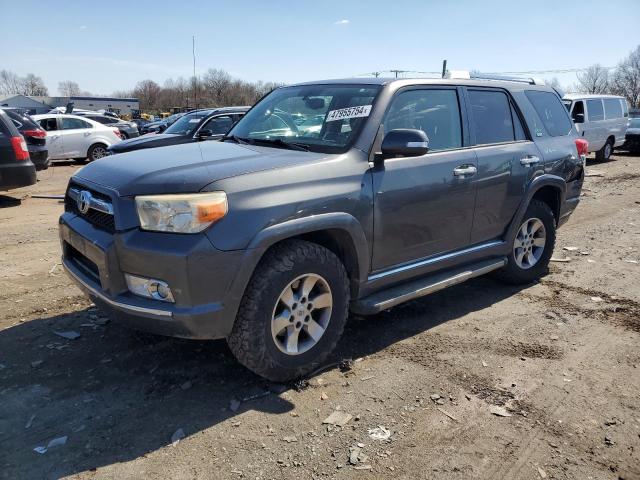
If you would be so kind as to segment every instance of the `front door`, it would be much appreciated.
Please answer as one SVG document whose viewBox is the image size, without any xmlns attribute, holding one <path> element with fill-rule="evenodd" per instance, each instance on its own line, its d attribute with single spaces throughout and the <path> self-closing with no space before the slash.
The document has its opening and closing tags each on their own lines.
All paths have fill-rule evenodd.
<svg viewBox="0 0 640 480">
<path fill-rule="evenodd" d="M 60 126 L 57 117 L 49 117 L 47 118 L 42 118 L 38 120 L 39 125 L 46 131 L 46 144 L 48 152 L 48 157 L 51 159 L 58 159 L 65 158 L 64 151 L 63 138 L 60 131 Z"/>
<path fill-rule="evenodd" d="M 421 88 L 407 89 L 399 92 L 392 101 L 384 121 L 385 133 L 395 129 L 407 128 L 423 130 L 429 138 L 429 152 L 424 156 L 386 159 L 383 165 L 373 170 L 374 205 L 374 240 L 372 264 L 374 270 L 380 270 L 463 247 L 468 245 L 473 216 L 475 198 L 474 173 L 477 167 L 475 151 L 464 148 L 459 92 L 455 87 Z"/>
</svg>

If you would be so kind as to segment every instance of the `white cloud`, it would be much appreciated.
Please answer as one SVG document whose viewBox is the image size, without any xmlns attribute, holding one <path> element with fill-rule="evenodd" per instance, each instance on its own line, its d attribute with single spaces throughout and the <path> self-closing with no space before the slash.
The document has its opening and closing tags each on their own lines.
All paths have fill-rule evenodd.
<svg viewBox="0 0 640 480">
<path fill-rule="evenodd" d="M 345 26 L 349 24 L 351 22 L 347 19 L 341 19 L 343 20 L 339 20 L 335 22 L 334 21 L 334 25 Z"/>
</svg>

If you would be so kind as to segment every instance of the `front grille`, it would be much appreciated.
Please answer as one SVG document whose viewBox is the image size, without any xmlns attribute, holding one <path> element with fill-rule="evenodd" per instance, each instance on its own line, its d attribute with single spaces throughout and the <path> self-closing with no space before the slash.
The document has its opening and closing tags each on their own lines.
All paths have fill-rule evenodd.
<svg viewBox="0 0 640 480">
<path fill-rule="evenodd" d="M 111 206 L 111 200 L 108 196 L 79 185 L 72 184 L 69 188 L 65 197 L 65 211 L 73 213 L 80 216 L 98 228 L 111 233 L 115 233 L 115 226 L 114 215 L 94 208 L 89 208 L 85 214 L 79 211 L 77 200 L 70 195 L 69 191 L 73 189 L 75 192 L 84 191 L 89 192 L 93 198 L 101 202 L 106 205 Z"/>
<path fill-rule="evenodd" d="M 97 265 L 69 244 L 65 242 L 66 254 L 65 256 L 78 268 L 86 275 L 99 285 L 101 285 L 99 269 Z"/>
</svg>

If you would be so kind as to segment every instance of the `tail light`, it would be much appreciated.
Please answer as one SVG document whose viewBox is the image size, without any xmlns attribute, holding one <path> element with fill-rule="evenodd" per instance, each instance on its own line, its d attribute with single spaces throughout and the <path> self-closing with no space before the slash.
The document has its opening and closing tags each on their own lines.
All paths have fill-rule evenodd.
<svg viewBox="0 0 640 480">
<path fill-rule="evenodd" d="M 575 142 L 579 156 L 586 156 L 588 153 L 588 141 L 582 138 L 577 138 Z"/>
<path fill-rule="evenodd" d="M 23 135 L 32 137 L 37 138 L 46 138 L 46 131 L 42 129 L 29 129 L 31 130 L 27 130 L 23 131 Z"/>
<path fill-rule="evenodd" d="M 125 138 L 124 137 L 122 133 L 121 133 L 119 129 L 115 128 L 113 128 L 113 131 L 121 140 Z"/>
<path fill-rule="evenodd" d="M 24 137 L 20 136 L 12 137 L 11 136 L 10 141 L 12 146 L 17 160 L 22 161 L 29 160 L 30 158 L 29 153 L 26 142 L 25 143 Z"/>
</svg>

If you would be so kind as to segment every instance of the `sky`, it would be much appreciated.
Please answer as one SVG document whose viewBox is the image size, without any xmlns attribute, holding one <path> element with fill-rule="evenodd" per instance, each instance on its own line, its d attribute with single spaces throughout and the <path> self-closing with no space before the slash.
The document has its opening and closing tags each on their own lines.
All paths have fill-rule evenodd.
<svg viewBox="0 0 640 480">
<path fill-rule="evenodd" d="M 570 0 L 502 1 L 358 0 L 172 1 L 156 0 L 93 2 L 69 0 L 62 1 L 0 0 L 0 67 L 22 75 L 33 73 L 43 78 L 51 94 L 57 94 L 58 81 L 75 80 L 83 90 L 102 95 L 133 88 L 138 81 L 149 78 L 161 84 L 168 78 L 189 77 L 193 74 L 192 35 L 196 43 L 196 73 L 201 76 L 209 67 L 227 70 L 232 76 L 249 81 L 274 81 L 284 83 L 355 76 L 369 72 L 394 69 L 418 71 L 440 71 L 445 58 L 451 70 L 478 70 L 484 72 L 512 72 L 582 68 L 597 63 L 607 67 L 614 66 L 640 43 L 640 0 Z M 549 73 L 534 76 L 549 79 L 556 76 L 564 86 L 575 82 L 575 73 L 561 74 Z"/>
</svg>

